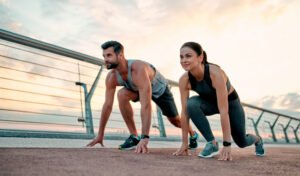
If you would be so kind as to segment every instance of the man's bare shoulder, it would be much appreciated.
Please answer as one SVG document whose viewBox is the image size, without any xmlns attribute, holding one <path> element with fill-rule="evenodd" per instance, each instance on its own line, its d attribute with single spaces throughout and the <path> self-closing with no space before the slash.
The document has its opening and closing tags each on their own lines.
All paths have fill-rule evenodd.
<svg viewBox="0 0 300 176">
<path fill-rule="evenodd" d="M 106 81 L 108 78 L 110 80 L 114 78 L 115 76 L 116 78 L 116 71 L 114 70 L 110 70 L 107 75 L 106 77 Z"/>
<path fill-rule="evenodd" d="M 132 78 L 133 82 L 137 87 L 144 86 L 146 82 L 150 84 L 150 80 L 152 80 L 155 75 L 155 72 L 153 68 L 147 63 L 143 61 L 136 61 L 132 63 L 131 68 Z"/>
<path fill-rule="evenodd" d="M 133 75 L 138 76 L 141 74 L 142 74 L 146 72 L 149 74 L 147 75 L 153 75 L 154 73 L 154 71 L 152 67 L 149 67 L 151 66 L 147 63 L 143 61 L 138 60 L 134 62 L 133 62 L 131 66 L 131 70 Z"/>
<path fill-rule="evenodd" d="M 137 70 L 142 69 L 148 66 L 149 66 L 146 62 L 139 60 L 134 61 L 131 65 L 131 67 L 133 70 Z"/>
<path fill-rule="evenodd" d="M 118 83 L 116 75 L 116 71 L 114 70 L 110 70 L 106 77 L 106 86 L 109 87 L 114 87 L 118 86 Z"/>
</svg>

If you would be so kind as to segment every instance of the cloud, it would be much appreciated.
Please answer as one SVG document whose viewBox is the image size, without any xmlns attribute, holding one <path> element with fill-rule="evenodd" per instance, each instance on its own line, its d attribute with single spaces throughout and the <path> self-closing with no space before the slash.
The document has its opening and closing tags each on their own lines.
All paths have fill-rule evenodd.
<svg viewBox="0 0 300 176">
<path fill-rule="evenodd" d="M 296 93 L 289 93 L 280 97 L 281 98 L 279 102 L 278 101 L 279 105 L 277 106 L 281 107 L 298 111 L 300 112 L 300 94 Z"/>
<path fill-rule="evenodd" d="M 66 9 L 66 5 L 70 5 L 67 0 L 53 1 L 42 0 L 38 2 L 40 2 L 40 6 L 42 11 L 42 15 L 45 17 L 57 18 L 61 18 L 63 14 L 64 14 Z"/>
<path fill-rule="evenodd" d="M 168 0 L 164 1 L 154 0 L 145 1 L 139 0 L 133 0 L 124 2 L 115 0 L 105 1 L 91 1 L 87 2 L 82 0 L 66 1 L 68 0 L 58 1 L 52 1 L 42 0 L 37 7 L 41 7 L 42 22 L 47 30 L 47 34 L 36 36 L 42 39 L 47 35 L 52 36 L 52 42 L 62 46 L 67 46 L 72 49 L 78 49 L 82 52 L 89 52 L 93 55 L 100 55 L 93 51 L 98 48 L 88 49 L 84 49 L 83 45 L 90 45 L 96 43 L 101 43 L 107 40 L 114 39 L 130 45 L 146 45 L 159 42 L 162 40 L 177 40 L 178 38 L 191 38 L 196 35 L 195 40 L 204 35 L 204 32 L 221 32 L 229 25 L 239 21 L 240 16 L 254 17 L 261 18 L 256 14 L 262 14 L 256 8 L 261 6 L 266 7 L 269 1 L 265 0 L 251 1 L 246 0 L 240 1 L 232 0 L 220 1 L 211 1 L 197 0 L 192 3 L 187 3 L 182 0 Z M 271 15 L 275 13 L 283 12 L 282 7 L 272 6 L 266 9 L 266 14 Z"/>
<path fill-rule="evenodd" d="M 298 1 L 268 0 L 256 0 L 258 1 L 244 0 L 239 1 L 233 0 L 221 0 L 213 1 L 197 0 L 187 3 L 182 0 L 167 0 L 163 1 L 157 0 L 140 0 L 120 1 L 116 0 L 102 1 L 91 1 L 87 2 L 83 0 L 61 1 L 50 1 L 42 0 L 34 3 L 34 5 L 27 2 L 22 2 L 29 4 L 23 8 L 14 9 L 10 12 L 6 11 L 10 16 L 5 15 L 4 20 L 12 19 L 5 26 L 11 25 L 15 22 L 14 28 L 18 27 L 26 31 L 25 35 L 29 36 L 33 35 L 37 39 L 91 55 L 96 56 L 101 56 L 99 45 L 108 40 L 117 40 L 124 44 L 127 53 L 130 58 L 143 59 L 159 67 L 175 62 L 174 67 L 175 73 L 167 73 L 165 76 L 174 80 L 178 79 L 178 70 L 182 71 L 179 64 L 178 57 L 179 48 L 182 43 L 188 40 L 199 41 L 208 52 L 210 58 L 217 58 L 216 63 L 224 66 L 234 60 L 236 65 L 240 64 L 239 61 L 242 53 L 248 52 L 248 46 L 240 47 L 244 44 L 253 45 L 257 48 L 262 48 L 261 52 L 269 53 L 264 46 L 270 43 L 268 37 L 273 39 L 274 37 L 265 33 L 261 26 L 267 23 L 272 23 L 282 16 L 291 7 L 297 5 Z M 243 63 L 248 62 L 257 67 L 257 60 L 244 58 Z M 14 6 L 19 5 L 13 1 L 8 1 Z M 265 41 L 257 43 L 260 38 Z M 235 47 L 239 47 L 239 51 L 235 51 Z M 25 21 L 20 15 L 26 16 Z M 251 43 L 245 40 L 252 39 Z M 274 58 L 269 55 L 265 58 Z M 273 30 L 274 26 L 268 25 Z M 224 47 L 224 45 L 230 45 L 230 47 Z M 229 71 L 235 70 L 230 67 Z M 13 15 L 21 14 L 17 17 Z M 240 69 L 245 69 L 241 65 Z M 263 70 L 266 67 L 261 66 Z M 280 31 L 277 27 L 275 30 Z"/>
<path fill-rule="evenodd" d="M 292 5 L 287 3 L 284 1 L 279 1 L 276 3 L 271 1 L 265 0 L 251 1 L 247 0 L 243 0 L 239 1 L 233 0 L 205 1 L 203 0 L 193 1 L 193 3 L 187 3 L 177 0 L 179 1 L 155 1 L 149 9 L 160 9 L 164 11 L 167 15 L 164 22 L 167 25 L 174 23 L 174 25 L 180 28 L 184 28 L 192 26 L 198 25 L 200 29 L 208 29 L 214 32 L 223 31 L 227 27 L 232 24 L 239 25 L 239 23 L 243 24 L 248 21 L 259 23 L 263 18 L 263 22 L 272 22 L 276 20 L 279 16 L 285 13 L 287 8 Z"/>
<path fill-rule="evenodd" d="M 6 7 L 10 7 L 10 1 L 6 0 L 0 0 L 0 5 L 2 5 Z"/>
<path fill-rule="evenodd" d="M 293 116 L 300 118 L 300 93 L 296 92 L 293 92 L 289 93 L 277 96 L 268 96 L 258 100 L 250 102 L 250 103 L 264 108 L 273 110 L 277 112 L 281 112 L 281 113 Z"/>
<path fill-rule="evenodd" d="M 1 13 L 0 24 L 1 28 L 5 29 L 6 30 L 14 31 L 19 32 L 23 31 L 23 27 L 22 23 L 18 22 L 13 19 L 13 14 L 10 8 L 10 4 L 9 1 L 1 0 L 0 3 L 0 15 Z"/>
<path fill-rule="evenodd" d="M 126 1 L 126 2 L 114 0 L 106 1 L 91 1 L 87 2 L 82 0 L 66 1 L 68 0 L 58 1 L 51 1 L 43 0 L 38 2 L 41 9 L 42 21 L 48 28 L 48 34 L 56 33 L 56 38 L 63 38 L 70 42 L 71 45 L 82 40 L 90 40 L 110 38 L 127 41 L 150 42 L 154 40 L 159 40 L 162 36 L 166 37 L 173 35 L 181 34 L 181 31 L 186 31 L 189 27 L 193 28 L 193 34 L 201 35 L 201 30 L 222 31 L 228 25 L 239 21 L 240 17 L 247 18 L 260 18 L 265 15 L 267 19 L 273 19 L 275 14 L 278 16 L 283 13 L 286 5 L 285 1 L 278 1 L 279 5 L 273 4 L 266 0 L 251 1 L 245 0 L 240 1 L 232 0 L 207 1 L 201 0 L 197 0 L 192 3 L 187 3 L 182 0 L 168 0 L 164 1 L 154 0 L 145 1 L 139 0 Z M 14 24 L 9 23 L 15 27 L 20 27 L 21 23 Z"/>
</svg>

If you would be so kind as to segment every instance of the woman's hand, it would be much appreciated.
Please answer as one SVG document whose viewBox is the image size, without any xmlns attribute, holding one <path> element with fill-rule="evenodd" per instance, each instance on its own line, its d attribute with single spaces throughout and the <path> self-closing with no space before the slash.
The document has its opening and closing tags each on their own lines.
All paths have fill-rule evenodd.
<svg viewBox="0 0 300 176">
<path fill-rule="evenodd" d="M 231 161 L 232 160 L 231 151 L 231 146 L 226 146 L 228 147 L 223 147 L 222 151 L 221 152 L 220 156 L 218 160 L 226 161 L 227 160 Z"/>
<path fill-rule="evenodd" d="M 172 154 L 175 156 L 187 156 L 191 155 L 188 151 L 188 147 L 186 146 L 182 146 L 182 147 L 177 150 L 177 151 Z"/>
</svg>

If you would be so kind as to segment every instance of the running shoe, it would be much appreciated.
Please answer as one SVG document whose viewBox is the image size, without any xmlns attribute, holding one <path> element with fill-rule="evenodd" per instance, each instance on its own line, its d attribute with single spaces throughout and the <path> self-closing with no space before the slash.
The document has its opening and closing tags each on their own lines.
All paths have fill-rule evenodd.
<svg viewBox="0 0 300 176">
<path fill-rule="evenodd" d="M 264 156 L 265 155 L 265 151 L 263 145 L 263 141 L 261 137 L 258 137 L 262 140 L 259 142 L 255 143 L 255 154 L 258 156 Z"/>
<path fill-rule="evenodd" d="M 194 130 L 195 134 L 193 137 L 189 137 L 189 149 L 192 150 L 196 150 L 198 148 L 198 144 L 197 140 L 199 136 L 197 132 L 195 131 Z"/>
<path fill-rule="evenodd" d="M 129 150 L 135 148 L 136 148 L 136 147 L 139 142 L 139 138 L 135 137 L 132 133 L 129 137 L 130 138 L 127 138 L 123 144 L 119 145 L 118 149 L 121 150 Z"/>
<path fill-rule="evenodd" d="M 219 154 L 219 149 L 218 144 L 217 142 L 215 146 L 212 142 L 211 140 L 210 142 L 208 142 L 205 146 L 205 147 L 201 153 L 200 152 L 198 156 L 200 157 L 207 158 L 209 158 L 214 156 L 218 154 Z"/>
</svg>

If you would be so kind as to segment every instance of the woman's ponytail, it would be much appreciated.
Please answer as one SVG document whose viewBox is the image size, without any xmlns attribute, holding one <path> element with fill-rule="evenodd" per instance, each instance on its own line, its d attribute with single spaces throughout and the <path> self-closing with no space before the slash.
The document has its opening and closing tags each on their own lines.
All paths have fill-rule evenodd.
<svg viewBox="0 0 300 176">
<path fill-rule="evenodd" d="M 204 64 L 208 64 L 207 57 L 207 55 L 205 51 L 203 50 L 202 54 L 203 52 L 203 59 L 202 63 Z"/>
</svg>

